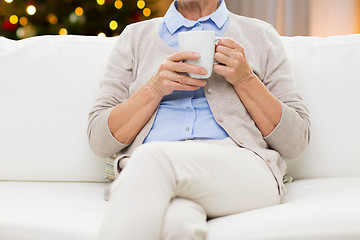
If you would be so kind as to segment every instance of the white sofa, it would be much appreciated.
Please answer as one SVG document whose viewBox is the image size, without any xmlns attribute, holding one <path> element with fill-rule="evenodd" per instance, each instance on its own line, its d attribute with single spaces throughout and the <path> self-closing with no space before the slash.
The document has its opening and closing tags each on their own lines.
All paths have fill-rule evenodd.
<svg viewBox="0 0 360 240">
<path fill-rule="evenodd" d="M 41 36 L 18 41 L 0 38 L 0 240 L 91 240 L 95 238 L 108 203 L 102 199 L 105 186 L 103 174 L 104 160 L 95 156 L 89 148 L 87 140 L 87 117 L 95 98 L 114 39 L 108 38 L 77 36 Z M 287 184 L 288 189 L 280 205 L 216 219 L 209 221 L 209 240 L 291 240 L 300 239 L 323 240 L 360 240 L 360 139 L 360 34 L 325 38 L 305 37 L 282 37 L 294 70 L 294 75 L 311 114 L 312 126 L 312 137 L 310 145 L 301 159 L 289 162 L 289 174 L 295 178 L 294 182 Z"/>
</svg>

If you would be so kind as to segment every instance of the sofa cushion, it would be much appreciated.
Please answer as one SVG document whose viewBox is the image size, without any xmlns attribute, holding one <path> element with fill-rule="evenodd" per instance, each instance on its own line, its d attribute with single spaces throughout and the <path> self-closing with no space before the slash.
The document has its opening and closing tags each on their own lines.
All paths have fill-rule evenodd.
<svg viewBox="0 0 360 240">
<path fill-rule="evenodd" d="M 360 236 L 359 220 L 360 212 L 359 204 L 360 200 L 360 178 L 330 178 L 326 179 L 318 179 L 300 180 L 287 184 L 288 190 L 283 199 L 282 204 L 275 206 L 251 211 L 215 219 L 209 221 L 209 240 L 278 240 L 301 239 L 332 240 L 358 240 Z M 106 184 L 100 183 L 56 183 L 34 182 L 0 182 L 0 240 L 90 240 L 95 239 L 106 210 L 107 202 L 103 200 L 103 190 Z"/>
<path fill-rule="evenodd" d="M 88 114 L 95 100 L 101 79 L 103 75 L 108 57 L 115 39 L 85 36 L 40 36 L 17 41 L 6 39 L 0 36 L 0 70 L 1 74 L 0 101 L 1 122 L 0 127 L 0 166 L 0 180 L 30 180 L 65 181 L 104 181 L 103 173 L 104 161 L 94 156 L 88 144 L 87 137 L 87 128 Z"/>
<path fill-rule="evenodd" d="M 103 200 L 104 183 L 59 183 L 37 182 L 0 182 L 0 240 L 89 240 L 96 239 L 96 235 L 106 210 L 107 202 Z"/>
<path fill-rule="evenodd" d="M 289 173 L 296 178 L 306 178 L 340 176 L 360 176 L 360 149 L 358 136 L 360 136 L 360 113 L 359 109 L 360 99 L 360 80 L 359 76 L 360 56 L 360 35 L 350 35 L 346 36 L 337 36 L 325 38 L 311 37 L 281 37 L 288 52 L 289 58 L 293 67 L 295 78 L 305 102 L 309 109 L 311 122 L 311 137 L 310 144 L 303 157 L 296 161 L 288 161 Z"/>
<path fill-rule="evenodd" d="M 287 184 L 288 190 L 283 199 L 282 204 L 275 206 L 256 210 L 215 219 L 209 221 L 209 236 L 207 240 L 265 240 L 313 239 L 320 240 L 356 240 L 360 239 L 360 227 L 359 223 L 360 209 L 359 205 L 360 199 L 360 177 L 347 178 L 331 178 L 300 180 Z"/>
</svg>

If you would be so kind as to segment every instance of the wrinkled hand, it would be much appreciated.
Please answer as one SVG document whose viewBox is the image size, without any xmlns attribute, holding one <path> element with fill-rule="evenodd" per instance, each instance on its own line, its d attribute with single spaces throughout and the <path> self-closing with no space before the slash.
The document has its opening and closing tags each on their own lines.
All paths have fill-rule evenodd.
<svg viewBox="0 0 360 240">
<path fill-rule="evenodd" d="M 214 66 L 214 71 L 218 74 L 223 76 L 228 82 L 234 86 L 240 84 L 245 81 L 253 77 L 253 72 L 245 56 L 244 49 L 241 44 L 230 38 L 223 38 L 219 40 L 219 41 L 215 51 L 215 59 L 218 63 L 222 63 Z"/>
<path fill-rule="evenodd" d="M 190 77 L 184 74 L 187 73 L 193 73 L 201 75 L 207 75 L 207 70 L 201 67 L 186 63 L 182 62 L 183 60 L 188 59 L 193 59 L 195 60 L 200 58 L 199 54 L 192 52 L 187 52 L 178 52 L 168 57 L 164 61 L 160 66 L 157 72 L 152 77 L 149 81 L 150 86 L 153 91 L 158 94 L 163 96 L 171 94 L 175 90 L 189 91 L 193 91 L 205 86 L 206 82 L 204 80 L 196 79 Z"/>
</svg>

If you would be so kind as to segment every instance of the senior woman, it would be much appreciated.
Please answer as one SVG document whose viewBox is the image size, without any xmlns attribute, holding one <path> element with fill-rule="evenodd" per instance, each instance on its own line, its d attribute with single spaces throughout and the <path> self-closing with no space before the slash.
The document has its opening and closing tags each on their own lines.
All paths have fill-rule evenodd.
<svg viewBox="0 0 360 240">
<path fill-rule="evenodd" d="M 277 33 L 270 25 L 258 20 L 242 17 L 229 12 L 223 0 L 177 0 L 172 4 L 164 17 L 129 25 L 119 37 L 110 56 L 106 73 L 101 85 L 99 95 L 89 119 L 88 139 L 94 152 L 101 156 L 108 157 L 117 154 L 114 164 L 116 179 L 111 185 L 109 208 L 99 234 L 101 240 L 113 240 L 206 239 L 207 233 L 206 220 L 278 204 L 285 190 L 283 178 L 286 174 L 286 165 L 283 158 L 296 158 L 302 153 L 309 141 L 309 121 L 308 112 L 300 97 L 291 74 L 289 63 Z M 185 59 L 197 59 L 201 57 L 197 52 L 178 52 L 178 33 L 186 31 L 213 30 L 221 39 L 216 47 L 215 59 L 219 64 L 214 65 L 214 71 L 210 78 L 204 80 L 191 78 L 187 73 L 206 74 L 206 69 L 186 63 Z"/>
</svg>

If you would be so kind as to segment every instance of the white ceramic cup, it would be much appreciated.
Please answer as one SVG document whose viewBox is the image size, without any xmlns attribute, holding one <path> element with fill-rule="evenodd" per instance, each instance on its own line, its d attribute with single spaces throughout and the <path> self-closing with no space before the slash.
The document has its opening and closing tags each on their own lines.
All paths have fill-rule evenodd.
<svg viewBox="0 0 360 240">
<path fill-rule="evenodd" d="M 179 48 L 180 51 L 191 51 L 199 53 L 201 56 L 201 58 L 197 60 L 188 59 L 184 61 L 184 62 L 203 67 L 207 70 L 207 75 L 201 75 L 190 73 L 188 73 L 190 77 L 200 79 L 206 79 L 210 77 L 212 73 L 213 69 L 214 62 L 215 46 L 216 43 L 220 38 L 215 37 L 215 31 L 190 31 L 188 32 L 182 32 L 178 34 Z"/>
</svg>

